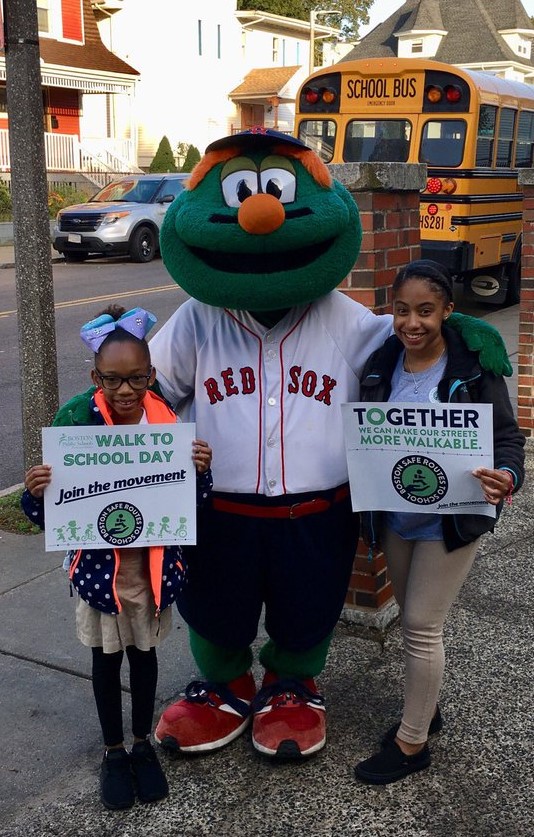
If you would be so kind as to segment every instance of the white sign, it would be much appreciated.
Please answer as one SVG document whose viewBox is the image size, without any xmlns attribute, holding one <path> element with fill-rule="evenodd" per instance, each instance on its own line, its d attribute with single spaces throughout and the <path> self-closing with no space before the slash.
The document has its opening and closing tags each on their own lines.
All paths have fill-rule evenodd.
<svg viewBox="0 0 534 837">
<path fill-rule="evenodd" d="M 52 427 L 42 429 L 43 461 L 52 466 L 52 481 L 45 491 L 45 550 L 116 547 L 122 548 L 196 543 L 196 471 L 192 458 L 192 441 L 195 437 L 195 425 L 191 423 L 137 425 Z"/>
<path fill-rule="evenodd" d="M 493 468 L 493 408 L 491 404 L 363 403 L 342 404 L 345 441 L 353 511 L 379 510 L 407 512 L 428 512 L 440 514 L 480 514 L 495 517 L 495 507 L 484 500 L 480 481 L 471 474 L 476 467 Z"/>
</svg>

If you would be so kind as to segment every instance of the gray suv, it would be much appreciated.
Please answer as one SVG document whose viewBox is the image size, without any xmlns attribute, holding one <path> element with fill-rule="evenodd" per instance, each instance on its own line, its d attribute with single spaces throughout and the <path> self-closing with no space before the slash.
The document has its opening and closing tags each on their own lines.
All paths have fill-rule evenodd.
<svg viewBox="0 0 534 837">
<path fill-rule="evenodd" d="M 53 247 L 70 262 L 83 262 L 91 253 L 102 256 L 129 255 L 133 261 L 146 263 L 153 259 L 159 249 L 159 231 L 169 205 L 184 188 L 184 182 L 191 176 L 185 173 L 167 174 L 127 175 L 108 184 L 97 192 L 87 203 L 67 207 L 58 213 L 53 233 Z"/>
</svg>

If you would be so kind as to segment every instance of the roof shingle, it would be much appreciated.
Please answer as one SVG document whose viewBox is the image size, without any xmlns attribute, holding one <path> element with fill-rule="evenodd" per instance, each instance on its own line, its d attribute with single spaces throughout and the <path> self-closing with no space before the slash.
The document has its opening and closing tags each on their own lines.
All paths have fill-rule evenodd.
<svg viewBox="0 0 534 837">
<path fill-rule="evenodd" d="M 498 31 L 519 29 L 534 31 L 534 27 L 520 0 L 492 0 L 491 4 L 482 0 L 407 0 L 404 4 L 385 21 L 376 27 L 344 57 L 341 61 L 372 57 L 396 57 L 398 53 L 398 40 L 396 33 L 433 29 L 444 30 L 448 33 L 442 40 L 435 57 L 438 60 L 453 64 L 513 61 L 534 67 L 534 58 L 519 57 L 508 45 Z"/>
</svg>

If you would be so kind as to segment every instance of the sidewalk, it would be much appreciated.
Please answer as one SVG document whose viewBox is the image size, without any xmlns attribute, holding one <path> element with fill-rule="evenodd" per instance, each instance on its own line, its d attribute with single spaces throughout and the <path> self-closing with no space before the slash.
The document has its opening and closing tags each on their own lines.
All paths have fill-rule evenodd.
<svg viewBox="0 0 534 837">
<path fill-rule="evenodd" d="M 299 764 L 277 764 L 255 755 L 248 734 L 213 756 L 172 761 L 162 754 L 171 790 L 169 800 L 117 814 L 103 810 L 98 799 L 98 772 L 101 750 L 89 676 L 91 655 L 74 638 L 74 607 L 58 553 L 44 553 L 42 536 L 1 535 L 0 714 L 4 720 L 0 784 L 0 836 L 5 837 L 92 837 L 96 834 L 130 837 L 205 837 L 241 834 L 245 837 L 402 837 L 526 837 L 531 834 L 534 785 L 532 737 L 532 631 L 534 554 L 534 502 L 531 488 L 534 469 L 534 443 L 527 442 L 528 486 L 506 507 L 495 535 L 485 537 L 476 563 L 454 607 L 446 628 L 447 670 L 441 701 L 445 730 L 431 742 L 432 768 L 386 788 L 358 784 L 351 773 L 354 763 L 372 752 L 382 733 L 400 714 L 402 690 L 402 654 L 398 625 L 391 629 L 383 644 L 359 637 L 341 624 L 337 630 L 326 670 L 320 681 L 329 709 L 329 740 L 324 752 Z M 172 637 L 161 647 L 157 714 L 195 674 L 184 625 L 176 615 Z M 130 703 L 126 694 L 125 724 L 128 729 Z"/>
<path fill-rule="evenodd" d="M 495 534 L 484 537 L 477 560 L 446 625 L 447 670 L 440 700 L 445 730 L 431 741 L 432 767 L 388 787 L 362 785 L 353 778 L 352 765 L 373 752 L 383 731 L 401 714 L 403 667 L 399 625 L 389 630 L 382 644 L 340 624 L 334 638 L 326 670 L 318 682 L 327 699 L 329 737 L 326 749 L 313 758 L 299 763 L 278 764 L 262 758 L 253 750 L 248 734 L 212 756 L 170 760 L 164 752 L 161 758 L 169 780 L 170 798 L 160 803 L 115 813 L 103 809 L 98 797 L 98 771 L 102 750 L 90 680 L 90 652 L 75 639 L 74 598 L 70 598 L 60 553 L 45 553 L 43 536 L 19 536 L 0 531 L 0 715 L 3 720 L 3 744 L 0 765 L 0 837 L 235 837 L 437 837 L 528 837 L 533 831 L 534 772 L 532 683 L 534 542 L 534 439 L 527 442 L 527 485 L 503 513 Z M 160 671 L 156 717 L 197 673 L 188 648 L 186 627 L 175 610 L 173 632 L 159 651 Z M 487 316 L 504 335 L 513 365 L 517 358 L 517 307 Z M 130 705 L 125 664 L 125 730 L 129 729 Z M 258 682 L 263 673 L 255 667 Z"/>
</svg>

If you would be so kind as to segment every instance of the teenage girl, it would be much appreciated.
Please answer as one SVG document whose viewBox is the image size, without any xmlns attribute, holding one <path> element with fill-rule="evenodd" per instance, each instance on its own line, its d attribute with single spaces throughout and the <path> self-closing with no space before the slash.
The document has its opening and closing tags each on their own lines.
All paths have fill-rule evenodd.
<svg viewBox="0 0 534 837">
<path fill-rule="evenodd" d="M 356 777 L 368 783 L 388 784 L 429 766 L 431 757 L 426 737 L 442 729 L 442 719 L 437 702 L 444 671 L 443 627 L 444 621 L 473 563 L 481 535 L 494 527 L 496 519 L 481 515 L 439 515 L 428 513 L 374 513 L 363 516 L 366 538 L 372 545 L 379 533 L 394 594 L 401 611 L 406 668 L 404 709 L 401 721 L 388 730 L 377 753 L 356 765 Z M 477 355 L 467 349 L 460 336 L 446 322 L 453 309 L 451 278 L 445 268 L 430 260 L 420 260 L 411 263 L 399 272 L 393 285 L 394 334 L 368 360 L 362 375 L 361 399 L 365 401 L 492 403 L 493 407 L 494 468 L 478 468 L 472 472 L 487 502 L 496 506 L 498 515 L 506 498 L 519 489 L 524 479 L 524 438 L 516 423 L 504 379 L 480 368 Z"/>
<path fill-rule="evenodd" d="M 149 739 L 152 726 L 158 670 L 156 648 L 171 628 L 171 605 L 183 582 L 184 560 L 179 546 L 145 548 L 78 550 L 70 566 L 71 581 L 78 594 L 76 617 L 77 634 L 82 643 L 92 648 L 92 684 L 105 747 L 100 776 L 101 799 L 106 808 L 117 809 L 132 807 L 136 795 L 143 803 L 163 799 L 168 793 L 167 781 Z M 109 425 L 174 423 L 178 420 L 165 401 L 149 390 L 156 376 L 145 337 L 156 320 L 152 314 L 139 308 L 128 312 L 116 305 L 82 327 L 80 336 L 95 354 L 91 378 L 96 389 L 87 410 L 87 395 L 76 396 L 59 410 L 53 425 Z M 26 472 L 22 506 L 29 518 L 44 528 L 44 492 L 51 479 L 51 467 L 41 463 Z M 193 460 L 197 473 L 197 502 L 205 499 L 211 491 L 211 450 L 206 442 L 197 439 L 193 443 Z M 129 657 L 133 745 L 129 753 L 124 747 L 120 672 L 124 653 Z M 91 587 L 79 580 L 91 577 Z"/>
</svg>

